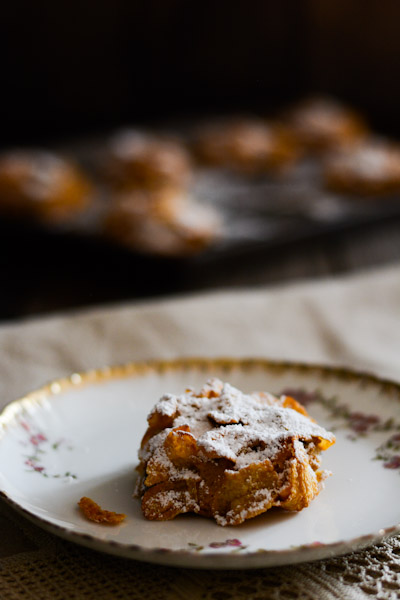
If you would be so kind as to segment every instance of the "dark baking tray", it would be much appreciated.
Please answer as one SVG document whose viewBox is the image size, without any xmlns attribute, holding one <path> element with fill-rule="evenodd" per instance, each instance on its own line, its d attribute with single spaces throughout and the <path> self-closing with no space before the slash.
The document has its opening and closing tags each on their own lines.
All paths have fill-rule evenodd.
<svg viewBox="0 0 400 600">
<path fill-rule="evenodd" d="M 224 234 L 211 246 L 198 255 L 175 257 L 143 254 L 107 239 L 103 232 L 102 222 L 110 199 L 102 188 L 88 211 L 67 223 L 51 226 L 32 221 L 0 219 L 0 265 L 6 284 L 0 297 L 0 319 L 110 301 L 165 295 L 178 292 L 267 281 L 261 272 L 284 254 L 286 263 L 306 248 L 311 262 L 316 247 L 330 246 L 329 254 L 335 253 L 334 241 L 349 232 L 368 232 L 368 228 L 400 221 L 400 197 L 368 198 L 343 196 L 325 190 L 321 178 L 321 167 L 318 160 L 308 158 L 280 177 L 263 177 L 250 179 L 224 170 L 197 169 L 191 192 L 199 201 L 212 206 L 221 214 Z M 99 158 L 105 137 L 90 143 L 64 146 L 61 150 L 88 168 L 94 176 L 99 172 Z"/>
<path fill-rule="evenodd" d="M 307 158 L 283 175 L 250 178 L 219 169 L 196 169 L 190 192 L 199 202 L 213 207 L 219 213 L 222 223 L 222 233 L 215 243 L 196 256 L 165 257 L 161 254 L 153 257 L 155 261 L 180 262 L 187 264 L 219 262 L 236 256 L 257 254 L 271 248 L 276 248 L 316 237 L 333 236 L 342 232 L 388 221 L 400 217 L 400 195 L 380 197 L 354 197 L 336 194 L 323 188 L 320 161 Z M 50 225 L 32 221 L 0 219 L 0 232 L 12 231 L 15 236 L 25 236 L 30 232 L 53 241 L 62 237 L 72 243 L 89 243 L 109 250 L 120 245 L 115 241 L 108 240 L 104 233 L 102 223 L 111 199 L 101 185 L 92 205 L 82 214 L 66 223 Z M 98 141 L 94 144 L 68 147 L 67 153 L 88 168 L 95 177 L 98 172 L 98 151 L 102 143 Z M 135 248 L 125 248 L 125 252 L 135 256 L 140 254 Z"/>
</svg>

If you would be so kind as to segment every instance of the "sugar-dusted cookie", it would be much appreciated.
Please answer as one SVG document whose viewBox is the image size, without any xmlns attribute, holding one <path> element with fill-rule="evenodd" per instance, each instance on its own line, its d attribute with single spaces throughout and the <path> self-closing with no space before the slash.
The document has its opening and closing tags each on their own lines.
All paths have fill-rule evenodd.
<svg viewBox="0 0 400 600">
<path fill-rule="evenodd" d="M 199 162 L 211 166 L 222 167 L 249 175 L 280 172 L 295 162 L 298 156 L 297 148 L 291 136 L 281 127 L 254 117 L 238 117 L 209 123 L 199 127 L 193 137 L 193 150 Z"/>
<path fill-rule="evenodd" d="M 191 162 L 189 154 L 182 143 L 178 141 L 144 133 L 134 129 L 125 129 L 115 134 L 110 140 L 108 145 L 107 158 L 104 169 L 105 174 L 112 185 L 119 188 L 148 188 L 157 189 L 167 186 L 186 186 L 191 176 Z"/>
<path fill-rule="evenodd" d="M 328 157 L 325 162 L 324 179 L 327 187 L 337 192 L 366 196 L 382 195 L 394 193 L 400 193 L 400 145 L 381 139 L 369 139 L 364 142 L 335 153 Z"/>
<path fill-rule="evenodd" d="M 327 97 L 313 97 L 304 100 L 295 106 L 283 116 L 283 121 L 302 148 L 316 153 L 325 151 L 356 142 L 367 134 L 367 126 L 363 119 L 358 113 L 337 101 Z"/>
<path fill-rule="evenodd" d="M 85 209 L 92 196 L 92 187 L 85 174 L 72 162 L 56 154 L 40 150 L 22 150 L 0 154 L 0 211 L 7 214 L 20 217 L 32 217 L 38 219 L 53 221 L 61 221 Z"/>
<path fill-rule="evenodd" d="M 146 253 L 168 256 L 184 256 L 194 254 L 203 250 L 211 244 L 219 237 L 221 224 L 218 214 L 210 207 L 193 200 L 187 193 L 179 189 L 171 188 L 163 188 L 158 190 L 131 190 L 117 196 L 110 202 L 109 210 L 105 219 L 104 228 L 105 235 L 125 246 Z"/>
<path fill-rule="evenodd" d="M 279 398 L 267 393 L 245 394 L 227 383 L 213 378 L 197 393 L 190 389 L 180 395 L 167 394 L 160 399 L 148 417 L 148 428 L 143 438 L 139 454 L 140 461 L 137 494 L 141 499 L 143 514 L 149 520 L 169 520 L 181 513 L 191 512 L 213 518 L 221 525 L 237 525 L 276 506 L 296 512 L 306 507 L 319 492 L 327 473 L 320 469 L 320 453 L 335 442 L 335 437 L 312 420 L 302 406 L 295 400 L 285 395 Z"/>
</svg>

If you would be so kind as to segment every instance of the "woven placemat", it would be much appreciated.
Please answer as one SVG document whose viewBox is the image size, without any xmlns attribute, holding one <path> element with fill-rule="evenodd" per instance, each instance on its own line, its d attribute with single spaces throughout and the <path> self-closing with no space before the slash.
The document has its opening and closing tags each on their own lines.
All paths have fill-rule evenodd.
<svg viewBox="0 0 400 600">
<path fill-rule="evenodd" d="M 328 560 L 286 567 L 240 571 L 216 571 L 173 568 L 143 563 L 99 553 L 60 539 L 45 532 L 18 515 L 1 500 L 0 505 L 0 598 L 11 600 L 30 599 L 69 600 L 85 598 L 136 600 L 185 598 L 195 600 L 294 600 L 362 599 L 374 597 L 383 600 L 393 600 L 400 598 L 400 536 L 361 552 Z"/>
</svg>

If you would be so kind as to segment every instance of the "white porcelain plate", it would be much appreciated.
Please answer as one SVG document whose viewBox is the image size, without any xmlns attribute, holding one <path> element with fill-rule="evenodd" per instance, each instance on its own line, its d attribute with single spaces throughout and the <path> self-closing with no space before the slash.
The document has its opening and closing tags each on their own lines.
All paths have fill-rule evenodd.
<svg viewBox="0 0 400 600">
<path fill-rule="evenodd" d="M 9 405 L 0 416 L 0 494 L 13 506 L 39 525 L 65 538 L 101 551 L 141 560 L 171 565 L 204 568 L 253 568 L 319 559 L 358 549 L 400 531 L 400 386 L 371 376 L 339 369 L 255 360 L 191 359 L 172 362 L 157 362 L 102 369 L 55 382 Z M 146 426 L 146 417 L 154 403 L 166 392 L 179 393 L 189 386 L 199 388 L 210 376 L 217 376 L 247 392 L 265 390 L 278 394 L 284 391 L 298 398 L 320 424 L 336 432 L 337 443 L 324 453 L 323 466 L 333 472 L 321 494 L 301 513 L 290 513 L 274 509 L 237 527 L 220 527 L 212 520 L 193 515 L 182 515 L 170 522 L 151 522 L 144 519 L 138 499 L 132 499 L 138 448 Z M 89 496 L 106 509 L 126 513 L 127 519 L 119 526 L 98 525 L 85 519 L 76 505 L 82 496 Z"/>
</svg>

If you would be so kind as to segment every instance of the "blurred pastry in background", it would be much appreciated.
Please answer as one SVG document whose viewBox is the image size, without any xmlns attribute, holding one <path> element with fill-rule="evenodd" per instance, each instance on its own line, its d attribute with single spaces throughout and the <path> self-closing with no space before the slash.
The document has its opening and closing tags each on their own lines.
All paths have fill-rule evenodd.
<svg viewBox="0 0 400 600">
<path fill-rule="evenodd" d="M 324 167 L 324 179 L 326 187 L 336 192 L 367 196 L 400 193 L 400 145 L 390 141 L 372 138 L 355 146 L 346 148 L 333 154 L 326 159 Z"/>
<path fill-rule="evenodd" d="M 303 100 L 284 115 L 282 121 L 287 126 L 303 149 L 314 152 L 321 152 L 356 142 L 366 135 L 368 131 L 367 125 L 361 116 L 354 111 L 334 99 L 322 97 L 316 97 Z"/>
<path fill-rule="evenodd" d="M 53 153 L 39 150 L 22 150 L 0 154 L 0 212 L 12 217 L 31 218 L 52 222 L 60 222 L 74 216 L 84 210 L 91 200 L 92 186 L 84 173 L 73 163 Z"/>
<path fill-rule="evenodd" d="M 298 157 L 298 150 L 292 137 L 281 127 L 256 118 L 241 118 L 237 117 L 206 124 L 195 132 L 193 138 L 193 150 L 199 162 L 207 166 L 222 167 L 247 174 L 278 173 L 293 164 Z"/>
<path fill-rule="evenodd" d="M 121 194 L 110 202 L 110 208 L 105 220 L 104 229 L 105 235 L 116 242 L 136 250 L 146 253 L 168 256 L 185 256 L 199 253 L 216 241 L 220 234 L 221 226 L 219 215 L 210 207 L 202 205 L 194 201 L 183 190 L 172 188 L 164 188 L 159 190 L 132 190 Z"/>
<path fill-rule="evenodd" d="M 166 186 L 187 186 L 191 176 L 191 158 L 184 145 L 178 141 L 142 133 L 133 129 L 125 129 L 115 134 L 111 139 L 108 146 L 108 155 L 105 167 L 106 176 L 113 186 L 121 189 L 132 188 L 151 188 L 156 189 Z"/>
</svg>

